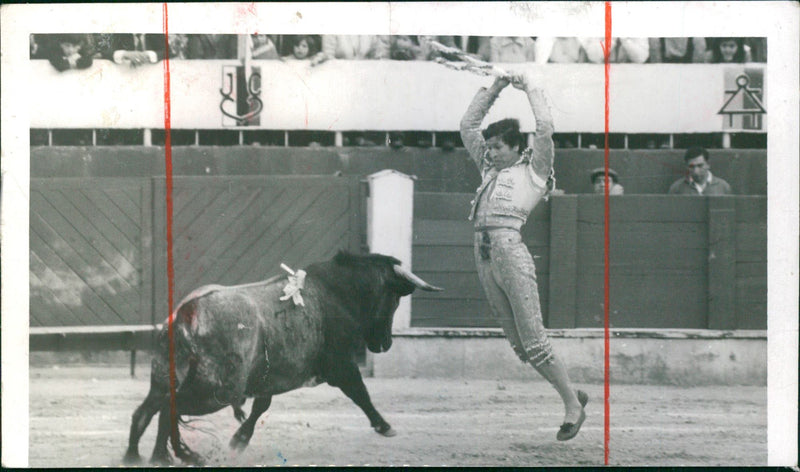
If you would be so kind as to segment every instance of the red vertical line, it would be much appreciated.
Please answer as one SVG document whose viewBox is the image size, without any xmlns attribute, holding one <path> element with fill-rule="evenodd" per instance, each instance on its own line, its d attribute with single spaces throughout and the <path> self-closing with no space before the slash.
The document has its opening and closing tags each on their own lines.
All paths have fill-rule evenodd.
<svg viewBox="0 0 800 472">
<path fill-rule="evenodd" d="M 165 142 L 166 217 L 168 302 L 169 314 L 168 323 L 169 366 L 171 437 L 173 450 L 177 450 L 178 442 L 178 419 L 176 403 L 176 373 L 174 331 L 173 325 L 174 319 L 172 312 L 174 300 L 174 271 L 173 248 L 173 190 L 171 144 L 171 106 L 168 27 L 168 9 L 166 1 L 163 8 L 164 52 L 163 66 L 164 74 L 164 118 Z"/>
<path fill-rule="evenodd" d="M 610 269 L 609 244 L 610 240 L 609 225 L 609 132 L 610 110 L 609 89 L 610 55 L 612 45 L 611 30 L 612 32 L 611 1 L 605 1 L 605 39 L 604 54 L 605 76 L 605 96 L 604 131 L 605 135 L 604 150 L 605 183 L 604 188 L 604 464 L 609 465 L 610 419 L 610 371 L 609 367 L 610 361 L 609 303 L 610 295 Z"/>
</svg>

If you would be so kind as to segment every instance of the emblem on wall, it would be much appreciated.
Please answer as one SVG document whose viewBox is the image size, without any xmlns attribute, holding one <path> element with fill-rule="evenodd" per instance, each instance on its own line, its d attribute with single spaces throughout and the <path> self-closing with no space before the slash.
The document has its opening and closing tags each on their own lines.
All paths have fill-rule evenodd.
<svg viewBox="0 0 800 472">
<path fill-rule="evenodd" d="M 219 107 L 222 114 L 222 126 L 258 126 L 260 122 L 260 114 L 263 108 L 263 103 L 260 98 L 261 82 L 260 67 L 251 67 L 248 74 L 244 66 L 230 66 L 222 67 L 222 86 L 220 90 L 222 97 Z"/>
<path fill-rule="evenodd" d="M 764 116 L 767 112 L 763 105 L 764 94 L 763 83 L 763 69 L 727 69 L 725 73 L 725 101 L 718 114 L 723 115 L 723 130 L 764 130 Z"/>
</svg>

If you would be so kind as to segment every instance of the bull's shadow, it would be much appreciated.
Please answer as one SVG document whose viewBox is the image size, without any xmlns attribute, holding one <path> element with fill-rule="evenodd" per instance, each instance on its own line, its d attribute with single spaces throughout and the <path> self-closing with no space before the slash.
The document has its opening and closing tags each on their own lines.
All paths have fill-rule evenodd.
<svg viewBox="0 0 800 472">
<path fill-rule="evenodd" d="M 168 464 L 172 460 L 167 448 L 169 441 L 176 456 L 187 463 L 200 464 L 203 459 L 180 439 L 179 425 L 182 415 L 206 415 L 231 405 L 237 419 L 242 423 L 230 442 L 232 448 L 242 450 L 248 445 L 259 417 L 269 408 L 272 396 L 302 387 L 323 382 L 339 388 L 363 410 L 375 431 L 385 436 L 395 436 L 395 432 L 373 406 L 355 360 L 361 338 L 371 352 L 386 352 L 392 344 L 391 323 L 400 298 L 416 290 L 441 291 L 400 266 L 400 260 L 387 256 L 374 254 L 359 256 L 340 251 L 332 260 L 312 265 L 291 277 L 279 276 L 257 283 L 228 287 L 216 285 L 200 287 L 180 302 L 160 331 L 152 365 L 150 392 L 133 414 L 125 463 L 139 463 L 138 443 L 153 416 L 159 412 L 158 431 L 151 463 Z M 250 415 L 246 417 L 241 408 L 247 397 L 255 397 Z M 295 297 L 291 297 L 292 287 L 303 286 Z"/>
</svg>

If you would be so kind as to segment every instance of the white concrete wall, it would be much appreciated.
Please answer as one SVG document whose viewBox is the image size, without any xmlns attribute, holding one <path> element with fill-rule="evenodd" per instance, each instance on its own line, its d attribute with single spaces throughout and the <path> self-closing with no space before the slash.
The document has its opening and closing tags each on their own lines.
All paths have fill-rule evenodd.
<svg viewBox="0 0 800 472">
<path fill-rule="evenodd" d="M 610 339 L 610 369 L 611 381 L 617 383 L 685 385 L 767 385 L 767 350 L 766 333 L 760 332 L 754 335 L 745 333 L 728 337 L 656 337 L 636 336 Z M 395 335 L 393 345 L 389 352 L 372 356 L 374 377 L 393 377 L 509 379 L 543 380 L 533 369 L 516 357 L 506 339 L 498 334 L 488 336 L 461 336 Z M 573 332 L 550 336 L 555 351 L 566 363 L 571 379 L 578 383 L 602 383 L 604 379 L 604 339 L 596 333 L 581 337 L 580 330 L 569 330 Z"/>
<path fill-rule="evenodd" d="M 313 69 L 301 62 L 263 61 L 251 61 L 262 72 L 261 96 L 264 106 L 259 125 L 247 129 L 310 130 L 406 130 L 457 131 L 461 115 L 479 87 L 491 85 L 492 78 L 450 70 L 436 63 L 417 61 L 330 61 Z M 162 128 L 164 124 L 164 68 L 162 63 L 141 66 L 135 69 L 98 59 L 88 70 L 57 72 L 46 60 L 31 61 L 27 75 L 30 92 L 26 97 L 31 117 L 30 128 Z M 717 113 L 727 99 L 726 75 L 742 73 L 746 65 L 682 64 L 615 64 L 610 86 L 612 109 L 611 132 L 641 133 L 723 132 L 723 117 Z M 531 69 L 549 96 L 557 132 L 604 132 L 604 68 L 597 64 L 510 64 L 501 66 L 518 71 Z M 172 128 L 224 129 L 220 89 L 227 88 L 222 67 L 241 64 L 234 60 L 171 60 L 170 65 L 170 104 Z M 523 131 L 531 133 L 536 125 L 524 94 L 510 88 L 501 95 L 487 118 L 487 122 L 510 116 L 519 117 Z M 764 64 L 747 64 L 747 68 L 764 69 Z"/>
</svg>

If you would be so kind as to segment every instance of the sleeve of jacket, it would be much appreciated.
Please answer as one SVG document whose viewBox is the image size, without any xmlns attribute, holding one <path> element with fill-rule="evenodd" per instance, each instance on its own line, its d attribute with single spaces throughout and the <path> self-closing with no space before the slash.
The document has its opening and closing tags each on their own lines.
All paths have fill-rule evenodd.
<svg viewBox="0 0 800 472">
<path fill-rule="evenodd" d="M 326 59 L 335 59 L 338 40 L 336 35 L 324 35 L 323 34 L 321 44 L 322 42 L 321 51 Z"/>
<path fill-rule="evenodd" d="M 166 45 L 166 35 L 162 34 L 152 34 L 145 36 L 145 42 L 148 50 L 153 50 L 156 54 L 158 62 L 159 61 L 163 60 L 165 56 L 167 46 Z"/>
<path fill-rule="evenodd" d="M 486 164 L 484 157 L 487 147 L 481 131 L 481 125 L 483 120 L 498 96 L 482 86 L 477 93 L 470 104 L 460 122 L 460 134 L 465 147 L 469 153 L 470 157 L 476 165 L 482 174 Z"/>
<path fill-rule="evenodd" d="M 63 56 L 57 55 L 59 56 L 54 56 L 47 58 L 51 64 L 57 71 L 62 72 L 68 70 L 70 67 L 69 62 Z"/>
<path fill-rule="evenodd" d="M 543 90 L 539 88 L 532 88 L 526 92 L 535 118 L 536 126 L 534 134 L 532 150 L 531 165 L 532 169 L 537 176 L 545 181 L 549 178 L 553 166 L 554 156 L 554 145 L 552 137 L 554 130 L 553 120 L 546 96 Z"/>
<path fill-rule="evenodd" d="M 724 183 L 725 194 L 728 195 L 734 195 L 734 193 L 731 186 L 730 185 L 726 180 Z"/>
</svg>

